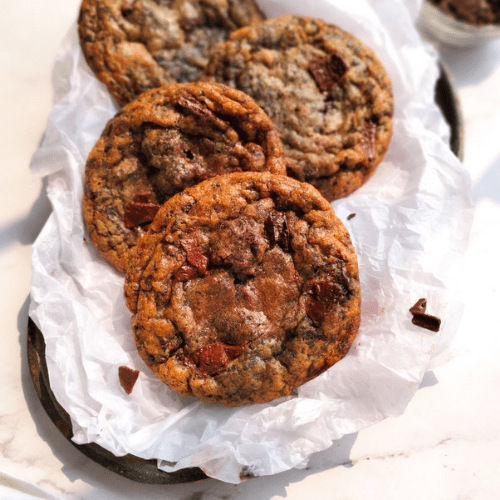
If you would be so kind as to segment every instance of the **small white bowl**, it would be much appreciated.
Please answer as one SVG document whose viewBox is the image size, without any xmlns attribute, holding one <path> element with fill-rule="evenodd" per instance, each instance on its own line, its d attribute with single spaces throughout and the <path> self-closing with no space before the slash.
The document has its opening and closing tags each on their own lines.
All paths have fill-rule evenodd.
<svg viewBox="0 0 500 500">
<path fill-rule="evenodd" d="M 432 4 L 424 0 L 418 22 L 418 28 L 424 33 L 444 43 L 459 46 L 471 46 L 479 44 L 484 41 L 496 38 L 500 38 L 500 24 L 493 24 L 478 26 L 468 22 L 459 21 L 448 15 Z"/>
</svg>

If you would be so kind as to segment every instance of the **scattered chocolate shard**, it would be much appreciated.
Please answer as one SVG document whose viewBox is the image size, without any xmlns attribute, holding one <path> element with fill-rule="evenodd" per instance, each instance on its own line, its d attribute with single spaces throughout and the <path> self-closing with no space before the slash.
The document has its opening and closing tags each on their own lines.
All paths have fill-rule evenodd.
<svg viewBox="0 0 500 500">
<path fill-rule="evenodd" d="M 366 122 L 363 128 L 361 142 L 360 140 L 360 145 L 366 157 L 371 161 L 375 159 L 377 154 L 376 145 L 376 137 L 377 127 L 374 123 L 370 122 Z"/>
<path fill-rule="evenodd" d="M 222 371 L 227 364 L 241 354 L 242 350 L 241 346 L 228 345 L 220 342 L 216 342 L 199 349 L 190 355 L 189 360 L 199 368 L 202 373 L 209 375 L 213 375 Z"/>
<path fill-rule="evenodd" d="M 310 61 L 307 68 L 313 77 L 317 85 L 321 92 L 327 91 L 336 85 L 342 78 L 348 70 L 349 66 L 345 57 L 340 52 L 333 52 L 323 57 L 318 57 Z"/>
<path fill-rule="evenodd" d="M 417 301 L 409 310 L 412 315 L 412 324 L 419 327 L 427 329 L 434 332 L 438 332 L 440 328 L 441 321 L 438 317 L 430 315 L 426 313 L 427 301 L 425 298 L 422 298 Z"/>
<path fill-rule="evenodd" d="M 271 212 L 265 222 L 265 229 L 269 237 L 271 247 L 278 245 L 287 251 L 289 247 L 289 234 L 287 224 L 286 215 L 280 212 Z"/>
<path fill-rule="evenodd" d="M 352 213 L 348 215 L 347 220 L 349 220 L 353 219 L 356 215 L 356 213 Z"/>
<path fill-rule="evenodd" d="M 137 380 L 139 375 L 139 371 L 130 368 L 126 366 L 120 366 L 118 370 L 120 384 L 124 390 L 127 395 L 130 395 Z"/>
<path fill-rule="evenodd" d="M 409 310 L 412 315 L 419 314 L 424 314 L 426 310 L 427 304 L 427 300 L 424 298 L 420 298 Z"/>
<path fill-rule="evenodd" d="M 204 275 L 207 273 L 208 262 L 209 262 L 208 258 L 200 252 L 196 239 L 182 239 L 180 242 L 182 247 L 186 252 L 186 257 L 188 262 L 195 267 L 198 271 Z"/>
<path fill-rule="evenodd" d="M 440 328 L 441 323 L 440 319 L 434 316 L 426 314 L 414 314 L 412 319 L 412 323 L 417 326 L 423 328 L 427 329 L 434 332 L 438 332 Z"/>
<path fill-rule="evenodd" d="M 222 130 L 227 130 L 229 126 L 228 123 L 218 117 L 205 105 L 192 96 L 186 93 L 180 96 L 178 102 L 179 105 L 199 117 L 207 119 L 213 124 Z"/>
</svg>

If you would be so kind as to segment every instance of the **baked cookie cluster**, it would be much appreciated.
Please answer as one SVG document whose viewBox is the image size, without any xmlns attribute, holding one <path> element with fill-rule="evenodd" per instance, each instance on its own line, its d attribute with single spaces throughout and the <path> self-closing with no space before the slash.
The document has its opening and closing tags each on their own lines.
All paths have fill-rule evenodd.
<svg viewBox="0 0 500 500">
<path fill-rule="evenodd" d="M 83 209 L 90 236 L 102 255 L 120 271 L 125 272 L 133 249 L 162 204 L 179 191 L 212 177 L 235 171 L 266 171 L 284 175 L 286 171 L 284 149 L 278 133 L 271 120 L 253 100 L 241 91 L 224 86 L 197 82 L 184 84 L 174 84 L 147 91 L 125 106 L 108 124 L 88 157 L 85 170 L 85 191 L 83 201 Z"/>
<path fill-rule="evenodd" d="M 159 379 L 180 394 L 230 406 L 268 402 L 291 394 L 297 387 L 328 369 L 347 354 L 359 328 L 361 298 L 356 254 L 345 226 L 336 216 L 330 201 L 347 196 L 367 181 L 387 151 L 392 132 L 393 99 L 390 79 L 372 49 L 338 27 L 317 19 L 293 15 L 265 20 L 254 1 L 83 0 L 79 22 L 80 43 L 90 67 L 105 84 L 122 108 L 108 123 L 86 162 L 83 212 L 91 240 L 105 259 L 125 276 L 124 296 L 132 317 L 132 330 L 139 355 Z"/>
</svg>

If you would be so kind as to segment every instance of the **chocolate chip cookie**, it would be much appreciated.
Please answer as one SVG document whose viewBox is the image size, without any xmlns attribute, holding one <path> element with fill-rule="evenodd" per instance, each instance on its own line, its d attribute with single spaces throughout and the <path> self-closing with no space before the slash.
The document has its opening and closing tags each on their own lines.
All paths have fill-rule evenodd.
<svg viewBox="0 0 500 500">
<path fill-rule="evenodd" d="M 172 84 L 172 85 L 148 91 L 124 107 L 108 124 L 89 155 L 85 170 L 83 210 L 90 236 L 100 253 L 120 271 L 125 272 L 130 254 L 161 205 L 174 194 L 205 179 L 233 171 L 267 171 L 284 175 L 286 168 L 283 145 L 272 122 L 258 105 L 241 91 L 216 84 L 200 83 Z"/>
<path fill-rule="evenodd" d="M 224 83 L 246 92 L 267 112 L 279 130 L 288 157 L 287 168 L 288 176 L 314 184 L 329 201 L 346 196 L 362 185 L 370 177 L 388 149 L 392 133 L 393 99 L 391 81 L 380 61 L 372 50 L 355 37 L 338 27 L 316 19 L 289 15 L 237 30 L 231 34 L 228 40 L 215 49 L 202 79 Z"/>
<path fill-rule="evenodd" d="M 127 306 L 133 314 L 133 333 L 139 354 L 157 377 L 178 393 L 230 406 L 266 402 L 290 394 L 293 389 L 323 372 L 346 355 L 358 330 L 360 322 L 360 290 L 356 255 L 348 233 L 330 205 L 313 186 L 288 177 L 269 173 L 241 172 L 224 175 L 205 181 L 170 198 L 160 209 L 146 234 L 139 243 L 126 274 L 125 295 Z"/>
<path fill-rule="evenodd" d="M 264 16 L 254 0 L 82 0 L 78 23 L 78 30 L 80 42 L 86 61 L 95 74 L 108 88 L 121 106 L 146 90 L 177 82 L 192 82 L 198 80 L 207 61 L 209 52 L 227 38 L 228 33 L 243 26 L 263 20 Z"/>
</svg>

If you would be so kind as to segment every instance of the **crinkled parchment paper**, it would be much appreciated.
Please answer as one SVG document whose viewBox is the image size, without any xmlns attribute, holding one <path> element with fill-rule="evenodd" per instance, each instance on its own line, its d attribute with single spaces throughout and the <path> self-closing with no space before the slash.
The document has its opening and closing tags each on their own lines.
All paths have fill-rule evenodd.
<svg viewBox="0 0 500 500">
<path fill-rule="evenodd" d="M 147 459 L 158 459 L 159 468 L 169 471 L 195 466 L 221 480 L 238 484 L 242 475 L 270 475 L 295 467 L 304 467 L 312 453 L 328 448 L 333 441 L 388 417 L 401 414 L 417 388 L 434 355 L 448 345 L 457 327 L 453 298 L 465 254 L 471 219 L 468 175 L 448 147 L 448 128 L 434 101 L 434 87 L 438 74 L 437 58 L 432 48 L 422 43 L 413 25 L 421 3 L 415 0 L 261 0 L 260 4 L 269 18 L 289 12 L 323 18 L 355 34 L 376 51 L 392 78 L 396 104 L 393 139 L 388 154 L 368 183 L 348 198 L 334 203 L 337 214 L 345 222 L 358 253 L 362 288 L 362 326 L 350 353 L 330 370 L 300 388 L 297 395 L 266 404 L 233 409 L 202 403 L 190 397 L 179 397 L 155 379 L 137 355 L 130 330 L 130 316 L 122 296 L 124 278 L 110 267 L 87 241 L 81 208 L 83 171 L 87 155 L 116 109 L 104 88 L 85 65 L 73 26 L 57 59 L 54 71 L 55 101 L 42 144 L 33 157 L 30 169 L 39 176 L 48 176 L 48 194 L 54 209 L 33 247 L 33 270 L 30 315 L 44 334 L 51 389 L 71 417 L 75 443 L 95 442 L 118 456 L 129 453 Z M 428 298 L 428 311 L 444 320 L 438 334 L 413 326 L 408 310 L 420 297 Z M 118 368 L 122 364 L 142 372 L 130 396 L 126 396 L 119 383 Z"/>
</svg>

